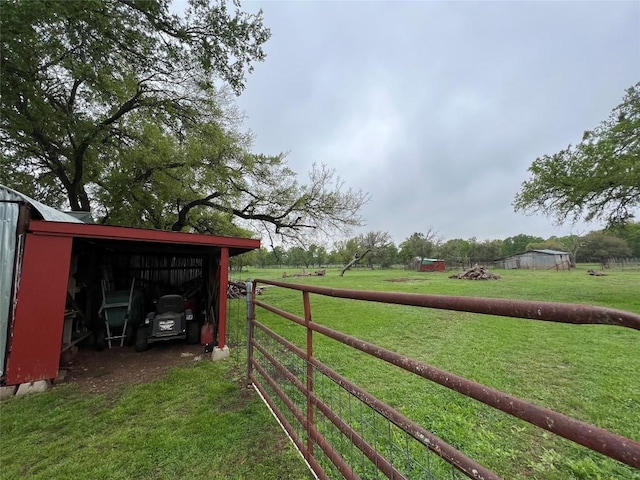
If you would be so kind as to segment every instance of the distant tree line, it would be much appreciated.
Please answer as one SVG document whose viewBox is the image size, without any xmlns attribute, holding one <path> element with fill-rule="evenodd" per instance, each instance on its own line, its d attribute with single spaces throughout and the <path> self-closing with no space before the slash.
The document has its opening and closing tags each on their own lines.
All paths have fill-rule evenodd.
<svg viewBox="0 0 640 480">
<path fill-rule="evenodd" d="M 640 258 L 640 222 L 629 222 L 622 226 L 615 226 L 605 230 L 593 231 L 583 235 L 554 236 L 547 238 L 521 234 L 503 239 L 479 240 L 475 238 L 443 240 L 432 227 L 423 232 L 415 232 L 396 246 L 388 232 L 374 231 L 334 243 L 330 248 L 317 244 L 290 247 L 276 246 L 271 249 L 264 248 L 232 259 L 234 266 L 240 270 L 244 265 L 264 268 L 317 269 L 328 266 L 345 266 L 356 254 L 371 250 L 359 263 L 359 268 L 389 268 L 393 266 L 412 266 L 424 259 L 436 258 L 445 261 L 449 267 L 462 267 L 478 263 L 490 264 L 498 259 L 530 250 L 547 249 L 569 252 L 572 262 L 592 262 L 605 263 L 612 258 Z"/>
</svg>

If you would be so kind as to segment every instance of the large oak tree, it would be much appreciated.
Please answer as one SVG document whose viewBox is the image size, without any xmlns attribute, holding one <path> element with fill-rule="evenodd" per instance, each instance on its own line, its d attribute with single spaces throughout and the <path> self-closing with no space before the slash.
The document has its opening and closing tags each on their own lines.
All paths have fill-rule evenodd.
<svg viewBox="0 0 640 480">
<path fill-rule="evenodd" d="M 229 92 L 240 94 L 253 64 L 266 58 L 262 48 L 271 33 L 263 24 L 262 13 L 245 13 L 238 2 L 190 0 L 182 16 L 171 13 L 169 0 L 86 0 L 75 2 L 51 0 L 16 0 L 3 3 L 0 21 L 2 41 L 0 86 L 2 99 L 0 129 L 3 148 L 0 170 L 0 181 L 53 206 L 93 212 L 105 223 L 240 234 L 243 227 L 295 239 L 308 229 L 330 229 L 360 225 L 358 212 L 368 195 L 344 187 L 331 171 L 321 166 L 313 169 L 307 184 L 300 184 L 282 155 L 269 156 L 251 153 L 251 138 L 243 132 Z"/>
<path fill-rule="evenodd" d="M 581 142 L 552 155 L 546 155 L 535 160 L 529 168 L 531 176 L 522 186 L 514 201 L 515 211 L 539 212 L 552 216 L 560 223 L 577 220 L 583 218 L 588 221 L 596 219 L 604 221 L 610 226 L 624 224 L 634 217 L 634 212 L 640 205 L 640 82 L 627 90 L 622 102 L 612 112 L 609 118 L 594 129 L 585 132 Z"/>
</svg>

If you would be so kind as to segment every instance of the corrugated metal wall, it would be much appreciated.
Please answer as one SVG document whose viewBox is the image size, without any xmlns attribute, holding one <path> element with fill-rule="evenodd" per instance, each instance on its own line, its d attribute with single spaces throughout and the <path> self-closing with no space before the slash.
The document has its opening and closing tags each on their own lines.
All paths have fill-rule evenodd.
<svg viewBox="0 0 640 480">
<path fill-rule="evenodd" d="M 556 254 L 556 255 L 533 251 L 511 256 L 504 259 L 500 262 L 502 267 L 506 269 L 549 269 L 554 268 L 565 269 L 569 270 L 569 255 Z"/>
<path fill-rule="evenodd" d="M 202 276 L 203 264 L 202 258 L 188 258 L 164 256 L 146 255 L 132 255 L 128 257 L 129 263 L 129 276 L 139 278 L 147 282 L 165 285 L 178 286 Z"/>
<path fill-rule="evenodd" d="M 7 342 L 9 315 L 11 304 L 11 293 L 14 270 L 16 247 L 16 234 L 19 209 L 19 204 L 11 201 L 11 199 L 1 197 L 10 197 L 9 192 L 0 189 L 0 375 L 4 375 L 5 369 L 5 361 Z"/>
<path fill-rule="evenodd" d="M 545 254 L 538 252 L 533 252 L 533 263 L 535 268 L 539 268 L 543 269 L 552 268 L 559 262 L 556 255 Z"/>
</svg>

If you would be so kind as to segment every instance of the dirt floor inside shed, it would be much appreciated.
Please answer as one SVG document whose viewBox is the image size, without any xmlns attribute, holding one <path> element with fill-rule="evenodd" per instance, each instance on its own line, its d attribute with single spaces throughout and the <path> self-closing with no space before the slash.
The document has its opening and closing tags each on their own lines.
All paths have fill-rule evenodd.
<svg viewBox="0 0 640 480">
<path fill-rule="evenodd" d="M 83 390 L 95 393 L 113 393 L 123 385 L 145 383 L 155 380 L 164 376 L 170 368 L 204 360 L 210 361 L 210 353 L 205 353 L 203 345 L 189 345 L 184 342 L 159 342 L 152 345 L 150 349 L 144 352 L 136 352 L 132 346 L 116 347 L 99 351 L 88 348 L 79 350 L 64 362 L 60 369 L 63 377 L 54 383 L 75 383 Z"/>
</svg>

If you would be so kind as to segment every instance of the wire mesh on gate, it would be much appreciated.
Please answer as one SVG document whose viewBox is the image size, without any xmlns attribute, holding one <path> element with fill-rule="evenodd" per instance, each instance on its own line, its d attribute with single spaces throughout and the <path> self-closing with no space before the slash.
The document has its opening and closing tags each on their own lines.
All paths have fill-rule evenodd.
<svg viewBox="0 0 640 480">
<path fill-rule="evenodd" d="M 233 371 L 240 376 L 244 370 L 247 362 L 246 347 L 247 342 L 246 327 L 246 298 L 227 298 L 227 330 L 226 343 L 229 348 Z"/>
<path fill-rule="evenodd" d="M 418 441 L 379 412 L 351 394 L 331 379 L 316 370 L 315 381 L 316 393 L 330 410 L 357 432 L 362 439 L 385 458 L 390 465 L 400 475 L 408 479 L 429 480 L 467 478 L 428 449 L 424 444 Z M 317 428 L 355 471 L 360 478 L 373 479 L 383 479 L 388 477 L 382 471 L 380 464 L 370 459 L 321 412 L 316 412 L 315 417 Z"/>
<path fill-rule="evenodd" d="M 246 301 L 243 299 L 231 298 L 227 300 L 227 344 L 231 349 L 238 350 L 242 350 L 243 347 L 246 347 Z"/>
<path fill-rule="evenodd" d="M 343 474 L 330 459 L 331 454 L 338 455 L 352 470 L 355 478 L 369 479 L 402 478 L 422 480 L 455 479 L 466 478 L 463 474 L 429 450 L 425 445 L 397 426 L 380 412 L 363 402 L 336 382 L 314 367 L 314 427 L 322 438 L 325 449 L 331 449 L 328 455 L 317 441 L 313 441 L 314 456 L 327 478 L 345 478 Z M 274 405 L 290 424 L 298 438 L 297 444 L 303 444 L 307 438 L 304 419 L 307 415 L 307 397 L 303 387 L 307 380 L 307 363 L 305 359 L 277 341 L 261 329 L 256 329 L 254 335 L 254 360 L 260 367 L 255 373 Z M 369 457 L 365 454 L 363 444 L 380 455 L 381 460 L 374 456 Z M 287 399 L 299 409 L 298 416 L 287 404 Z M 277 384 L 279 392 L 272 388 L 269 381 Z M 388 474 L 383 473 L 381 462 L 385 464 Z"/>
</svg>

